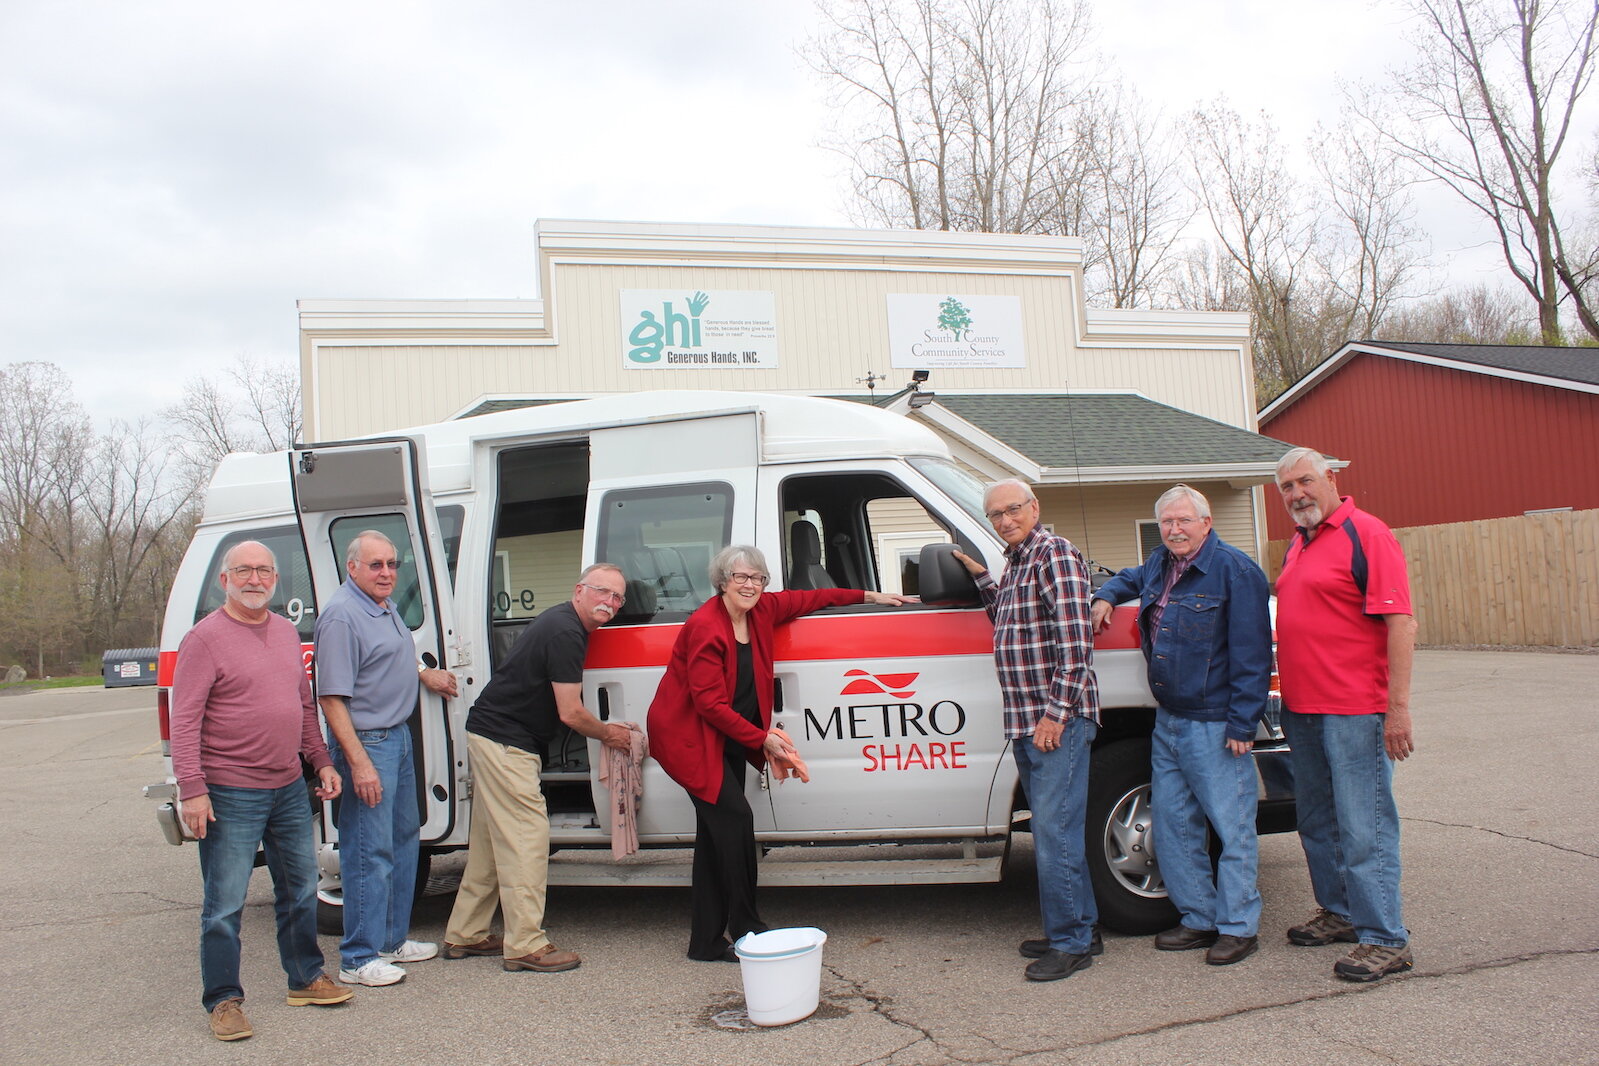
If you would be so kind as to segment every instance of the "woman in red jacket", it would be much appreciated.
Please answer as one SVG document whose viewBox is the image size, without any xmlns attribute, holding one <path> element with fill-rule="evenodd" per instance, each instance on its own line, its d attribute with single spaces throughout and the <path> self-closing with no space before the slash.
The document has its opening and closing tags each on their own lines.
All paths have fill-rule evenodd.
<svg viewBox="0 0 1599 1066">
<path fill-rule="evenodd" d="M 757 856 L 752 811 L 744 793 L 746 763 L 762 769 L 768 757 L 781 758 L 798 754 L 786 738 L 771 729 L 773 690 L 772 644 L 775 627 L 797 616 L 827 607 L 867 602 L 894 606 L 904 602 L 903 596 L 847 589 L 764 592 L 769 574 L 763 554 L 751 545 L 724 548 L 710 564 L 710 577 L 719 594 L 692 613 L 677 638 L 669 663 L 648 713 L 650 753 L 672 779 L 687 789 L 696 811 L 696 836 L 692 873 L 690 959 L 737 962 L 731 943 L 746 933 L 768 929 L 756 909 Z"/>
</svg>

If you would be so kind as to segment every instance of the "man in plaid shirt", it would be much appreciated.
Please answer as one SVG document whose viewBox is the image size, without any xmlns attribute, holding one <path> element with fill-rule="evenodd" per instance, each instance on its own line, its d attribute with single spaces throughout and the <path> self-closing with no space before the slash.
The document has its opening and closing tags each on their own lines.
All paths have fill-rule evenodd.
<svg viewBox="0 0 1599 1066">
<path fill-rule="evenodd" d="M 1035 960 L 1026 967 L 1026 978 L 1037 981 L 1060 980 L 1089 965 L 1103 947 L 1094 929 L 1097 915 L 1084 849 L 1089 753 L 1099 725 L 1098 691 L 1092 668 L 1091 588 L 1085 562 L 1070 542 L 1039 527 L 1039 503 L 1027 484 L 1007 479 L 990 486 L 985 495 L 985 513 L 1007 547 L 1004 578 L 997 584 L 982 564 L 961 553 L 955 553 L 975 578 L 994 629 L 995 658 L 1003 697 L 1004 725 L 1031 813 L 1044 937 L 1021 942 L 1020 954 Z"/>
</svg>

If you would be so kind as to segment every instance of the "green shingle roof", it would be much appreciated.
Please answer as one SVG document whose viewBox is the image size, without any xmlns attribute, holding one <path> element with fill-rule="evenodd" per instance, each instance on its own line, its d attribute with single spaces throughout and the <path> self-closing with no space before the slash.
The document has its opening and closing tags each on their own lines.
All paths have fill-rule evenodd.
<svg viewBox="0 0 1599 1066">
<path fill-rule="evenodd" d="M 1274 463 L 1293 445 L 1131 394 L 1017 395 L 993 394 L 953 394 L 938 390 L 935 403 L 1045 467 L 1107 467 Z"/>
</svg>

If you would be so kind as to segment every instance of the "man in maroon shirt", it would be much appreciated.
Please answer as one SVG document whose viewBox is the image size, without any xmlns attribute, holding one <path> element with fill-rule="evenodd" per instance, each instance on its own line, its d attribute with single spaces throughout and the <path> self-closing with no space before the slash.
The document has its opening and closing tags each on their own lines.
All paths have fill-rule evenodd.
<svg viewBox="0 0 1599 1066">
<path fill-rule="evenodd" d="M 202 1000 L 216 1038 L 229 1042 L 254 1035 L 242 1010 L 243 992 L 240 980 L 240 921 L 257 848 L 262 847 L 274 886 L 280 958 L 288 979 L 287 1004 L 329 1006 L 348 1001 L 353 993 L 329 980 L 316 936 L 316 866 L 309 801 L 300 769 L 302 754 L 318 775 L 317 795 L 326 801 L 340 794 L 340 783 L 321 734 L 296 628 L 268 609 L 277 578 L 274 555 L 263 544 L 247 540 L 226 552 L 218 578 L 226 593 L 224 605 L 196 624 L 181 642 L 174 675 L 171 750 L 184 824 L 198 841 L 204 894 L 201 916 Z"/>
</svg>

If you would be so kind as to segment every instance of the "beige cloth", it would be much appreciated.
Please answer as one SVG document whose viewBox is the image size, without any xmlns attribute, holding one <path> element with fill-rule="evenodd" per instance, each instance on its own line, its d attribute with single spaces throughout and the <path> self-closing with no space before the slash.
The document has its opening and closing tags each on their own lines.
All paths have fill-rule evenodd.
<svg viewBox="0 0 1599 1066">
<path fill-rule="evenodd" d="M 537 755 L 468 732 L 467 741 L 473 784 L 468 859 L 446 930 L 446 941 L 455 944 L 474 944 L 489 936 L 496 905 L 504 912 L 504 956 L 512 958 L 528 955 L 550 944 L 542 925 L 547 893 L 549 830 L 547 811 L 540 783 L 541 760 Z"/>
<path fill-rule="evenodd" d="M 637 806 L 642 794 L 642 763 L 648 752 L 647 736 L 637 722 L 624 722 L 630 733 L 630 748 L 625 752 L 606 746 L 602 748 L 602 766 L 599 783 L 609 790 L 610 801 L 612 850 L 613 858 L 619 859 L 638 851 Z"/>
</svg>

